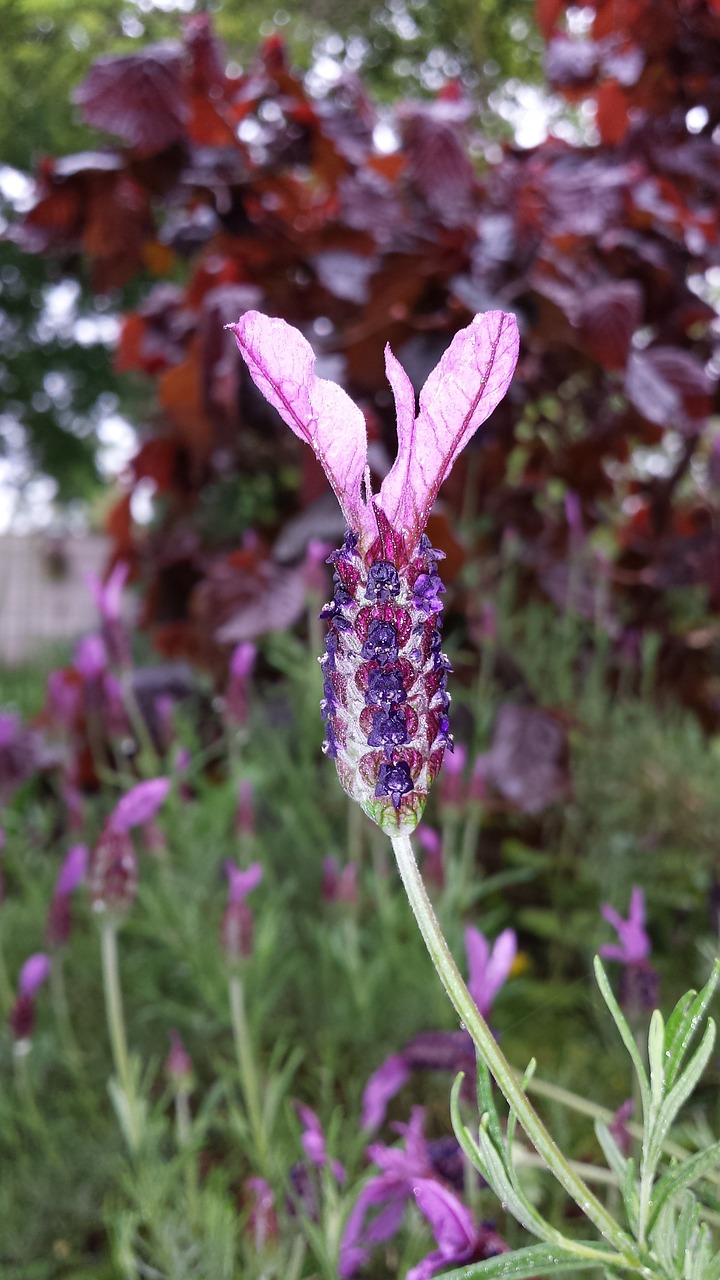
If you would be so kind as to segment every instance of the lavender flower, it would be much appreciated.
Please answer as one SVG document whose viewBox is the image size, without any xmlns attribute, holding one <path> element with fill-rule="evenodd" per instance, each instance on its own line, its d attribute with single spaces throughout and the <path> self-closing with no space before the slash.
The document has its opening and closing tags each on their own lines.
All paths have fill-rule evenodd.
<svg viewBox="0 0 720 1280">
<path fill-rule="evenodd" d="M 488 1018 L 496 995 L 505 982 L 511 971 L 517 952 L 517 940 L 515 932 L 511 929 L 507 929 L 502 932 L 491 947 L 481 932 L 470 925 L 465 932 L 465 942 L 469 969 L 468 988 L 477 1006 L 484 1018 Z"/>
<path fill-rule="evenodd" d="M 315 376 L 313 350 L 302 335 L 284 322 L 249 311 L 231 329 L 255 383 L 293 432 L 313 448 L 336 494 L 349 528 L 342 547 L 333 553 L 334 597 L 321 614 L 329 623 L 323 666 L 324 696 L 321 706 L 328 730 L 323 750 L 335 760 L 341 784 L 379 826 L 392 835 L 412 831 L 421 817 L 430 784 L 438 774 L 446 747 L 451 746 L 446 685 L 449 663 L 441 651 L 442 584 L 437 570 L 442 554 L 433 549 L 424 531 L 436 494 L 462 449 L 506 393 L 517 359 L 518 335 L 514 318 L 498 311 L 479 316 L 455 337 L 420 393 L 420 412 L 416 418 L 415 392 L 405 371 L 387 346 L 386 370 L 397 408 L 398 455 L 377 496 L 371 493 L 365 421 L 360 410 L 339 386 Z"/>
<path fill-rule="evenodd" d="M 509 1251 L 509 1247 L 488 1224 L 477 1227 L 470 1212 L 454 1193 L 435 1179 L 418 1179 L 412 1189 L 419 1208 L 429 1222 L 438 1247 L 407 1273 L 407 1280 L 428 1280 L 439 1271 L 452 1265 L 484 1260 Z"/>
<path fill-rule="evenodd" d="M 252 912 L 246 900 L 247 896 L 260 882 L 263 876 L 263 867 L 258 863 L 253 863 L 244 871 L 230 860 L 226 860 L 224 866 L 228 881 L 228 902 L 221 925 L 221 941 L 223 948 L 230 959 L 235 961 L 252 954 L 254 924 Z"/>
<path fill-rule="evenodd" d="M 108 827 L 117 832 L 128 832 L 132 827 L 143 825 L 152 819 L 166 798 L 170 788 L 170 779 L 159 777 L 138 783 L 127 792 L 118 802 L 108 820 Z"/>
<path fill-rule="evenodd" d="M 250 642 L 243 642 L 236 647 L 231 657 L 229 667 L 229 677 L 225 697 L 226 712 L 231 723 L 238 727 L 245 725 L 248 719 L 249 709 L 249 683 L 257 653 L 256 646 Z"/>
<path fill-rule="evenodd" d="M 121 616 L 122 595 L 131 567 L 125 562 L 117 562 L 105 581 L 93 574 L 86 575 L 86 581 L 101 617 L 103 636 L 112 662 L 119 667 L 129 667 L 131 660 L 131 648 L 129 636 Z"/>
<path fill-rule="evenodd" d="M 628 920 L 623 919 L 612 906 L 605 904 L 601 907 L 601 914 L 614 927 L 620 942 L 600 945 L 599 954 L 604 958 L 619 960 L 623 966 L 619 1001 L 631 1017 L 653 1010 L 657 1004 L 659 992 L 659 976 L 649 961 L 651 943 L 645 927 L 645 901 L 642 889 L 636 886 L 631 891 Z"/>
<path fill-rule="evenodd" d="M 9 1017 L 11 1031 L 16 1042 L 29 1041 L 33 1034 L 35 1022 L 35 1009 L 34 998 L 38 990 L 48 978 L 51 967 L 51 959 L 46 953 L 34 953 L 24 963 L 19 974 L 17 996 Z"/>
<path fill-rule="evenodd" d="M 301 1139 L 304 1151 L 312 1164 L 318 1168 L 329 1167 L 337 1182 L 341 1184 L 346 1181 L 346 1173 L 344 1167 L 339 1161 L 328 1156 L 325 1137 L 320 1120 L 316 1113 L 304 1104 L 297 1102 L 296 1107 L 303 1131 Z"/>
<path fill-rule="evenodd" d="M 85 879 L 89 856 L 89 851 L 85 845 L 79 844 L 71 847 L 64 860 L 58 875 L 48 910 L 45 931 L 46 944 L 52 948 L 66 945 L 70 939 L 72 931 L 72 913 L 71 898 L 73 893 Z"/>
<path fill-rule="evenodd" d="M 192 1061 L 184 1046 L 180 1033 L 173 1028 L 170 1032 L 170 1048 L 165 1063 L 165 1073 L 176 1088 L 189 1092 L 193 1074 L 193 1066 Z"/>
</svg>

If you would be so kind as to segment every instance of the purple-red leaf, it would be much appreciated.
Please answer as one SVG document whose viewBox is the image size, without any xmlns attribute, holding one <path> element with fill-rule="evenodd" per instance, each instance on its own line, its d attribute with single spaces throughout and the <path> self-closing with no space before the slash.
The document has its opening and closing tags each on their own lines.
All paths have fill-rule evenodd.
<svg viewBox="0 0 720 1280">
<path fill-rule="evenodd" d="M 693 434 L 701 429 L 711 410 L 712 383 L 699 359 L 691 353 L 679 348 L 659 346 L 633 353 L 629 359 L 625 383 L 625 389 L 629 399 L 644 418 L 657 425 Z"/>
<path fill-rule="evenodd" d="M 183 91 L 181 47 L 172 41 L 148 47 L 140 54 L 100 57 L 74 95 L 85 119 L 93 127 L 119 136 L 126 145 L 145 155 L 152 155 L 165 149 L 183 136 L 188 115 L 188 110 Z"/>
</svg>

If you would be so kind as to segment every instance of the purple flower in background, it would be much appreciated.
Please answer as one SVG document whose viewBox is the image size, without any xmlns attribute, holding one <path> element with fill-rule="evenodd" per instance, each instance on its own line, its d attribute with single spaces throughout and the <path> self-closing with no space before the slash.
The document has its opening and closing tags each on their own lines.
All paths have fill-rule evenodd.
<svg viewBox="0 0 720 1280">
<path fill-rule="evenodd" d="M 430 1225 L 438 1247 L 407 1273 L 407 1280 L 427 1280 L 448 1266 L 487 1259 L 509 1251 L 509 1246 L 488 1226 L 475 1224 L 471 1213 L 452 1191 L 435 1179 L 422 1178 L 415 1181 L 413 1192 L 420 1210 Z"/>
<path fill-rule="evenodd" d="M 601 905 L 601 913 L 604 919 L 613 926 L 618 936 L 619 945 L 614 943 L 604 944 L 599 947 L 599 954 L 604 958 L 620 960 L 624 965 L 637 965 L 644 964 L 650 955 L 651 945 L 649 937 L 645 929 L 645 901 L 642 889 L 636 886 L 632 889 L 630 901 L 628 920 L 623 919 L 611 905 L 605 904 Z"/>
<path fill-rule="evenodd" d="M 236 830 L 239 836 L 249 838 L 255 836 L 255 814 L 253 786 L 249 779 L 242 778 L 238 785 L 236 813 Z"/>
<path fill-rule="evenodd" d="M 358 896 L 358 869 L 356 863 L 347 863 L 341 871 L 336 860 L 331 854 L 323 859 L 322 897 L 328 902 L 356 904 Z"/>
<path fill-rule="evenodd" d="M 138 783 L 119 800 L 108 820 L 108 827 L 115 832 L 127 832 L 133 827 L 145 824 L 153 818 L 166 798 L 170 788 L 170 781 L 163 776 Z"/>
<path fill-rule="evenodd" d="M 400 1228 L 407 1202 L 412 1195 L 414 1186 L 420 1178 L 432 1177 L 432 1167 L 423 1129 L 423 1110 L 414 1107 L 409 1124 L 394 1126 L 405 1139 L 405 1147 L 388 1147 L 381 1144 L 372 1144 L 368 1149 L 368 1154 L 381 1171 L 368 1182 L 360 1193 L 347 1222 L 340 1246 L 339 1273 L 340 1280 L 349 1280 L 366 1262 L 374 1245 L 390 1239 Z"/>
<path fill-rule="evenodd" d="M 249 684 L 257 653 L 256 646 L 250 642 L 244 642 L 237 645 L 231 657 L 229 667 L 229 677 L 225 695 L 226 712 L 231 722 L 239 727 L 247 723 L 249 712 Z"/>
<path fill-rule="evenodd" d="M 427 884 L 433 885 L 439 890 L 443 889 L 445 882 L 445 872 L 443 859 L 442 840 L 439 833 L 425 824 L 421 824 L 417 829 L 418 842 L 425 855 L 423 863 L 423 873 Z"/>
<path fill-rule="evenodd" d="M 35 953 L 26 960 L 21 969 L 18 984 L 18 996 L 32 997 L 48 978 L 51 967 L 51 959 L 46 953 Z"/>
<path fill-rule="evenodd" d="M 29 1040 L 33 1034 L 35 1022 L 35 1013 L 34 998 L 38 990 L 48 978 L 51 967 L 51 959 L 46 953 L 34 953 L 24 963 L 19 974 L 17 998 L 10 1012 L 9 1023 L 15 1041 Z"/>
<path fill-rule="evenodd" d="M 87 875 L 89 896 L 93 911 L 114 916 L 119 921 L 128 913 L 136 896 L 138 884 L 137 854 L 128 830 L 115 828 L 108 821 L 90 855 Z"/>
<path fill-rule="evenodd" d="M 252 1201 L 247 1225 L 257 1252 L 262 1254 L 269 1240 L 277 1239 L 279 1228 L 273 1191 L 265 1179 L 259 1176 L 253 1176 L 247 1179 L 245 1186 L 252 1197 Z"/>
<path fill-rule="evenodd" d="M 58 895 L 70 895 L 83 881 L 86 874 L 89 854 L 87 846 L 83 844 L 78 844 L 71 847 L 63 862 L 57 878 L 54 893 Z"/>
<path fill-rule="evenodd" d="M 72 929 L 72 912 L 71 897 L 73 893 L 85 879 L 90 853 L 85 845 L 77 844 L 69 850 L 60 869 L 50 903 L 46 920 L 45 935 L 46 944 L 52 948 L 66 945 L 71 937 Z"/>
<path fill-rule="evenodd" d="M 410 1068 L 404 1054 L 392 1054 L 371 1075 L 363 1091 L 361 1124 L 364 1129 L 375 1130 L 383 1123 L 389 1101 L 394 1097 L 405 1084 L 410 1074 Z"/>
<path fill-rule="evenodd" d="M 429 788 L 440 768 L 446 747 L 451 746 L 446 685 L 449 663 L 441 651 L 442 584 L 437 569 L 443 554 L 434 550 L 424 532 L 437 492 L 463 448 L 505 395 L 517 361 L 518 337 L 515 317 L 496 311 L 480 315 L 457 334 L 420 391 L 418 415 L 414 387 L 388 346 L 385 353 L 386 371 L 396 405 L 398 454 L 377 495 L 371 493 L 366 427 L 362 412 L 339 386 L 316 376 L 314 350 L 302 335 L 284 321 L 248 311 L 230 328 L 256 385 L 294 433 L 313 448 L 338 499 L 348 528 L 343 546 L 333 554 L 334 597 L 321 614 L 329 623 L 323 666 L 324 694 L 321 707 L 326 723 L 325 752 L 335 759 L 341 785 L 379 826 L 391 834 L 412 831 L 420 820 Z"/>
<path fill-rule="evenodd" d="M 346 1179 L 346 1173 L 344 1167 L 338 1160 L 330 1159 L 327 1152 L 325 1135 L 319 1118 L 314 1111 L 302 1103 L 296 1102 L 296 1108 L 303 1130 L 301 1139 L 304 1151 L 312 1164 L 318 1168 L 329 1167 L 338 1183 L 343 1184 Z"/>
<path fill-rule="evenodd" d="M 74 651 L 73 665 L 83 681 L 89 683 L 99 682 L 108 669 L 108 659 L 106 646 L 101 636 L 94 634 L 89 634 L 79 640 Z"/>
<path fill-rule="evenodd" d="M 39 760 L 39 745 L 36 735 L 24 725 L 19 715 L 12 713 L 0 713 L 0 803 L 8 802 L 17 789 L 33 774 Z"/>
<path fill-rule="evenodd" d="M 636 886 L 632 889 L 627 921 L 609 904 L 602 905 L 601 914 L 616 931 L 620 942 L 604 944 L 599 947 L 599 954 L 604 958 L 618 960 L 623 966 L 620 990 L 620 1003 L 631 1018 L 656 1007 L 659 993 L 659 976 L 649 961 L 651 943 L 645 928 L 645 901 L 642 889 Z"/>
<path fill-rule="evenodd" d="M 263 867 L 258 863 L 253 863 L 245 871 L 230 860 L 225 860 L 224 867 L 228 880 L 228 902 L 221 925 L 221 945 L 230 959 L 236 961 L 252 954 L 254 925 L 253 914 L 246 900 L 248 895 L 263 879 Z"/>
<path fill-rule="evenodd" d="M 103 635 L 111 661 L 117 666 L 126 667 L 131 663 L 131 648 L 129 635 L 121 617 L 122 594 L 130 572 L 130 566 L 124 562 L 118 562 L 104 581 L 93 574 L 86 575 L 86 581 L 101 616 Z"/>
<path fill-rule="evenodd" d="M 465 929 L 465 942 L 469 968 L 468 989 L 484 1019 L 488 1017 L 496 995 L 509 976 L 517 953 L 517 940 L 515 932 L 511 929 L 507 929 L 502 932 L 491 947 L 487 940 L 478 929 L 470 926 Z"/>
<path fill-rule="evenodd" d="M 170 1048 L 165 1063 L 165 1072 L 172 1083 L 188 1092 L 193 1073 L 192 1061 L 184 1046 L 180 1033 L 173 1028 L 170 1032 Z"/>
</svg>

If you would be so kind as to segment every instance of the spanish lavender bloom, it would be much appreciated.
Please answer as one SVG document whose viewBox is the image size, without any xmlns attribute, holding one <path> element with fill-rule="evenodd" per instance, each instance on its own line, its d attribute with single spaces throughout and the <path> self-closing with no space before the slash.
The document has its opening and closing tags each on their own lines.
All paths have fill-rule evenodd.
<svg viewBox="0 0 720 1280">
<path fill-rule="evenodd" d="M 67 945 L 72 932 L 72 912 L 71 897 L 76 888 L 82 883 L 86 876 L 89 853 L 86 845 L 78 844 L 71 848 L 65 858 L 58 875 L 46 918 L 45 936 L 46 944 L 52 948 Z"/>
<path fill-rule="evenodd" d="M 601 907 L 601 914 L 611 924 L 618 934 L 619 944 L 602 944 L 598 953 L 604 958 L 619 960 L 623 965 L 620 995 L 620 1004 L 632 1016 L 654 1009 L 657 1002 L 659 987 L 659 976 L 649 961 L 651 943 L 645 928 L 645 901 L 642 889 L 636 886 L 631 893 L 628 920 L 623 919 L 612 906 L 605 904 Z"/>
<path fill-rule="evenodd" d="M 165 1072 L 171 1082 L 178 1088 L 188 1092 L 192 1080 L 193 1072 L 192 1061 L 184 1046 L 180 1033 L 173 1028 L 170 1032 L 170 1048 L 165 1063 Z"/>
<path fill-rule="evenodd" d="M 259 1176 L 252 1176 L 246 1180 L 245 1187 L 252 1197 L 252 1201 L 247 1226 L 252 1237 L 257 1253 L 263 1253 L 269 1240 L 275 1240 L 279 1233 L 279 1227 L 273 1191 L 267 1181 Z"/>
<path fill-rule="evenodd" d="M 245 725 L 248 719 L 249 709 L 248 691 L 250 678 L 257 654 L 256 646 L 250 642 L 244 642 L 237 645 L 231 657 L 229 667 L 229 678 L 225 695 L 226 712 L 230 721 L 238 727 Z"/>
<path fill-rule="evenodd" d="M 135 826 L 143 825 L 153 818 L 166 798 L 170 788 L 170 781 L 163 776 L 138 783 L 127 792 L 117 803 L 108 820 L 108 827 L 116 832 L 126 832 Z"/>
<path fill-rule="evenodd" d="M 433 549 L 424 531 L 436 494 L 462 449 L 504 396 L 516 364 L 518 340 L 515 318 L 498 311 L 480 315 L 455 337 L 420 393 L 420 412 L 416 418 L 415 392 L 405 371 L 387 346 L 386 369 L 397 409 L 398 455 L 376 496 L 371 493 L 365 419 L 340 386 L 315 376 L 313 349 L 303 336 L 286 322 L 249 311 L 230 327 L 254 381 L 293 432 L 313 448 L 335 492 L 349 528 L 342 547 L 333 553 L 334 597 L 321 614 L 329 623 L 323 666 L 324 696 L 321 706 L 327 727 L 324 751 L 335 759 L 341 784 L 379 826 L 392 835 L 412 831 L 420 819 L 430 785 L 440 768 L 446 747 L 451 747 L 446 685 L 449 662 L 441 651 L 442 586 L 437 567 L 442 554 Z"/>
<path fill-rule="evenodd" d="M 470 925 L 465 931 L 465 942 L 469 969 L 468 988 L 482 1016 L 487 1019 L 495 997 L 509 975 L 517 953 L 517 939 L 514 930 L 506 929 L 500 934 L 491 947 L 481 932 Z"/>
<path fill-rule="evenodd" d="M 236 961 L 251 954 L 252 950 L 254 925 L 252 912 L 246 900 L 247 896 L 260 882 L 263 876 L 263 867 L 258 863 L 253 863 L 244 871 L 230 860 L 225 860 L 224 867 L 228 880 L 228 902 L 221 925 L 221 943 L 230 960 Z"/>
<path fill-rule="evenodd" d="M 430 1225 L 438 1247 L 407 1273 L 407 1280 L 428 1280 L 439 1271 L 451 1265 L 484 1260 L 509 1251 L 509 1247 L 490 1226 L 483 1224 L 477 1227 L 469 1210 L 454 1193 L 437 1180 L 422 1178 L 416 1181 L 413 1190 L 418 1206 Z"/>
<path fill-rule="evenodd" d="M 339 1161 L 328 1156 L 325 1137 L 320 1120 L 316 1113 L 304 1104 L 296 1102 L 296 1108 L 303 1129 L 301 1141 L 305 1152 L 310 1162 L 318 1168 L 329 1167 L 337 1182 L 341 1184 L 346 1181 L 346 1173 L 344 1167 Z"/>
<path fill-rule="evenodd" d="M 410 1074 L 410 1068 L 404 1054 L 392 1054 L 375 1070 L 368 1080 L 363 1093 L 361 1121 L 362 1127 L 372 1131 L 378 1129 L 384 1121 L 388 1103 L 406 1083 Z"/>
<path fill-rule="evenodd" d="M 131 662 L 131 648 L 129 635 L 121 617 L 121 607 L 122 595 L 131 567 L 125 562 L 117 562 L 105 581 L 93 574 L 86 575 L 86 581 L 101 617 L 103 634 L 112 663 L 120 667 L 128 667 Z"/>
<path fill-rule="evenodd" d="M 617 932 L 619 944 L 604 944 L 599 947 L 599 954 L 604 958 L 620 960 L 624 965 L 634 965 L 643 964 L 649 958 L 651 947 L 650 939 L 645 929 L 645 904 L 643 890 L 637 886 L 632 889 L 629 908 L 628 920 L 623 919 L 613 907 L 607 904 L 602 905 L 601 912 L 603 917 Z"/>
<path fill-rule="evenodd" d="M 51 959 L 46 953 L 35 953 L 26 960 L 21 969 L 19 977 L 17 998 L 10 1012 L 10 1027 L 15 1041 L 26 1041 L 30 1039 L 34 1030 L 35 1018 L 34 998 L 38 989 L 48 978 L 51 967 Z"/>
<path fill-rule="evenodd" d="M 94 911 L 112 916 L 119 920 L 123 918 L 131 908 L 137 892 L 138 880 L 137 853 L 127 829 L 114 827 L 107 821 L 91 853 L 88 868 L 88 890 L 91 904 Z"/>
</svg>

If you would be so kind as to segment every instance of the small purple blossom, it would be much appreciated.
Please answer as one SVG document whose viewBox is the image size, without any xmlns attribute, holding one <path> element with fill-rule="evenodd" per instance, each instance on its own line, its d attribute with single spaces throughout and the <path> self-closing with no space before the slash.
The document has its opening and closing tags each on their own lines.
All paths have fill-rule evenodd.
<svg viewBox="0 0 720 1280">
<path fill-rule="evenodd" d="M 324 1132 L 319 1118 L 314 1111 L 302 1103 L 296 1102 L 296 1108 L 303 1130 L 301 1139 L 304 1151 L 311 1163 L 318 1168 L 329 1167 L 337 1182 L 342 1185 L 346 1179 L 346 1173 L 344 1167 L 338 1160 L 332 1159 L 328 1156 Z"/>
<path fill-rule="evenodd" d="M 108 827 L 117 832 L 127 832 L 133 827 L 142 825 L 148 822 L 154 817 L 166 798 L 170 788 L 170 780 L 163 776 L 138 783 L 119 800 L 108 820 Z"/>
<path fill-rule="evenodd" d="M 636 886 L 632 889 L 630 901 L 628 920 L 623 919 L 611 905 L 603 904 L 601 908 L 602 917 L 616 930 L 620 945 L 612 943 L 600 945 L 599 954 L 604 958 L 619 960 L 626 965 L 642 965 L 648 960 L 651 948 L 650 940 L 645 928 L 645 901 L 642 889 Z"/>
<path fill-rule="evenodd" d="M 232 860 L 226 859 L 223 866 L 228 879 L 228 888 L 229 902 L 235 905 L 245 900 L 250 892 L 259 885 L 263 877 L 263 866 L 259 863 L 253 863 L 246 869 L 240 869 Z"/>
<path fill-rule="evenodd" d="M 228 903 L 221 924 L 221 943 L 230 961 L 238 961 L 252 954 L 254 927 L 254 920 L 252 910 L 246 900 L 248 896 L 263 879 L 263 867 L 258 863 L 253 863 L 244 871 L 229 859 L 223 864 L 228 880 Z"/>
<path fill-rule="evenodd" d="M 420 1178 L 416 1181 L 413 1190 L 419 1209 L 430 1225 L 438 1247 L 407 1273 L 407 1280 L 428 1280 L 439 1271 L 453 1265 L 485 1259 L 509 1251 L 509 1247 L 490 1227 L 476 1225 L 470 1212 L 452 1191 L 435 1179 Z"/>
<path fill-rule="evenodd" d="M 73 665 L 83 681 L 87 683 L 93 683 L 99 681 L 107 671 L 108 665 L 108 658 L 106 646 L 102 636 L 95 634 L 89 634 L 78 641 L 74 654 Z"/>
<path fill-rule="evenodd" d="M 236 726 L 241 727 L 247 723 L 249 712 L 249 684 L 257 654 L 256 646 L 250 642 L 244 642 L 237 645 L 231 657 L 229 667 L 229 677 L 225 695 L 226 712 L 230 721 Z"/>
<path fill-rule="evenodd" d="M 179 1032 L 175 1029 L 170 1030 L 170 1048 L 165 1063 L 165 1073 L 173 1083 L 187 1091 L 193 1074 L 192 1060 L 186 1050 Z"/>
<path fill-rule="evenodd" d="M 131 567 L 125 562 L 118 562 L 104 581 L 98 575 L 87 573 L 86 582 L 103 621 L 113 623 L 119 621 L 121 614 L 121 607 L 122 595 Z"/>
<path fill-rule="evenodd" d="M 514 930 L 508 928 L 502 932 L 491 947 L 482 933 L 470 925 L 465 932 L 465 942 L 469 969 L 468 988 L 481 1014 L 487 1019 L 495 997 L 509 975 L 517 953 L 517 939 Z"/>
<path fill-rule="evenodd" d="M 410 1070 L 403 1054 L 391 1054 L 373 1073 L 368 1080 L 363 1093 L 361 1121 L 362 1128 L 372 1131 L 378 1129 L 384 1120 L 389 1101 L 399 1092 L 409 1078 Z"/>
<path fill-rule="evenodd" d="M 44 953 L 35 953 L 26 960 L 21 969 L 18 982 L 18 996 L 32 998 L 47 979 L 51 968 L 51 957 Z"/>
<path fill-rule="evenodd" d="M 358 871 L 357 864 L 353 862 L 347 864 L 340 870 L 336 860 L 331 854 L 323 859 L 322 895 L 326 902 L 356 904 L 358 896 Z"/>
<path fill-rule="evenodd" d="M 54 891 L 55 895 L 70 895 L 82 883 L 86 876 L 89 853 L 87 846 L 83 844 L 77 844 L 70 848 L 63 862 L 57 878 Z"/>
</svg>

